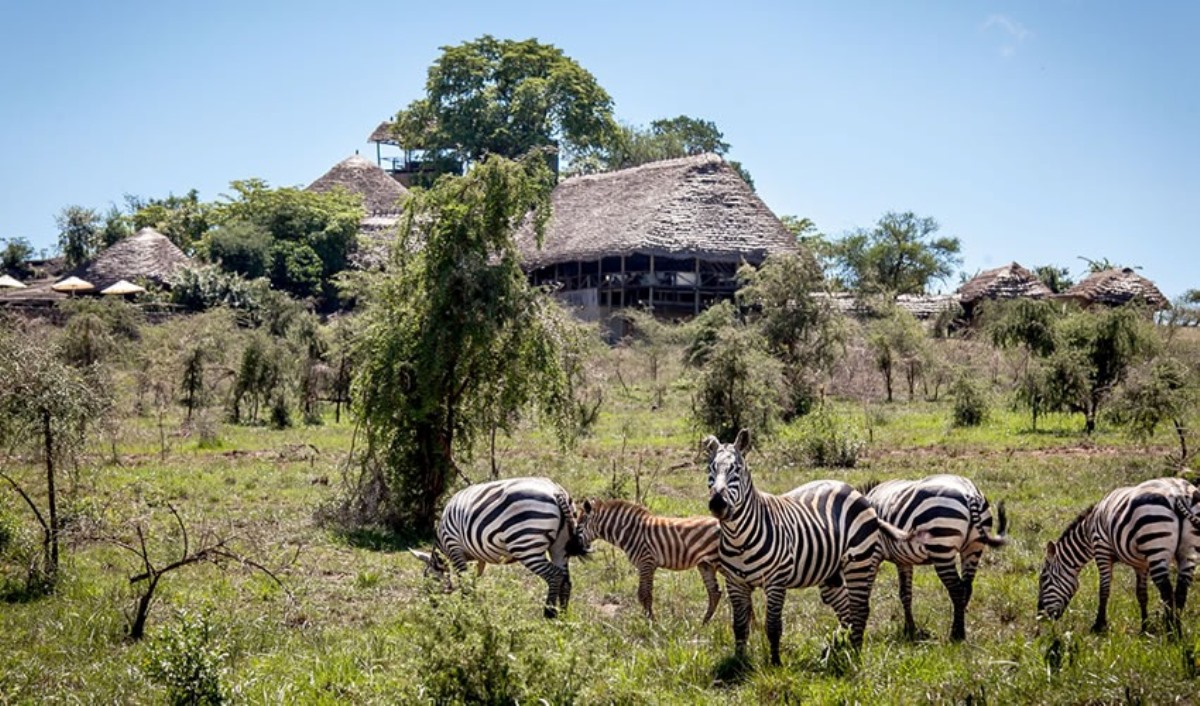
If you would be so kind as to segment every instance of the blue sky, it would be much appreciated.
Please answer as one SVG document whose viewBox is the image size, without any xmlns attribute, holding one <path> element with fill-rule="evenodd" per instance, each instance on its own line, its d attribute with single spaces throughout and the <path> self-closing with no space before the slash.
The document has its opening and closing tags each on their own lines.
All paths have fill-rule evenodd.
<svg viewBox="0 0 1200 706">
<path fill-rule="evenodd" d="M 206 201 L 226 192 L 230 180 L 261 176 L 274 186 L 306 185 L 355 150 L 374 155 L 365 138 L 378 123 L 421 94 L 426 70 L 442 47 L 485 35 L 554 43 L 589 70 L 613 97 L 618 119 L 636 124 L 683 114 L 715 121 L 757 183 L 759 194 L 776 213 L 807 216 L 832 237 L 873 223 L 887 210 L 910 211 L 939 220 L 942 234 L 961 237 L 967 273 L 1016 260 L 1029 267 L 1052 263 L 1083 273 L 1082 256 L 1138 266 L 1172 298 L 1200 284 L 1194 214 L 1200 195 L 1200 2 L 956 2 L 524 3 L 306 2 L 67 2 L 47 0 L 0 4 L 0 237 L 27 237 L 38 247 L 51 247 L 56 239 L 55 215 L 69 203 L 104 209 L 127 193 L 156 198 L 197 188 Z"/>
</svg>

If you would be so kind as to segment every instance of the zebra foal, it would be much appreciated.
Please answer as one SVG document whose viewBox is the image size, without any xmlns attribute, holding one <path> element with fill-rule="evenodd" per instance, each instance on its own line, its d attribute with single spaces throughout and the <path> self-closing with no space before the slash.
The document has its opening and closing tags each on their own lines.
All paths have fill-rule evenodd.
<svg viewBox="0 0 1200 706">
<path fill-rule="evenodd" d="M 1008 524 L 1003 502 L 997 505 L 998 537 L 991 534 L 993 519 L 988 501 L 970 480 L 956 475 L 943 474 L 930 476 L 920 480 L 894 480 L 869 484 L 861 489 L 880 517 L 906 532 L 924 534 L 923 542 L 896 542 L 883 535 L 883 558 L 896 564 L 899 577 L 899 591 L 905 618 L 904 634 L 913 639 L 918 633 L 912 610 L 913 566 L 931 564 L 950 596 L 954 608 L 950 640 L 965 640 L 965 613 L 973 591 L 973 580 L 985 547 L 999 547 L 1007 543 L 1003 535 Z M 961 562 L 961 575 L 955 561 Z"/>
<path fill-rule="evenodd" d="M 1148 632 L 1148 579 L 1154 583 L 1165 606 L 1168 629 L 1176 633 L 1180 627 L 1179 615 L 1184 608 L 1200 545 L 1200 493 L 1195 486 L 1179 478 L 1161 478 L 1113 490 L 1098 503 L 1086 509 L 1070 522 L 1058 540 L 1047 543 L 1044 563 L 1039 576 L 1038 616 L 1056 620 L 1062 615 L 1078 588 L 1080 571 L 1090 561 L 1095 561 L 1099 572 L 1099 605 L 1092 632 L 1103 632 L 1107 627 L 1107 609 L 1114 563 L 1119 562 L 1132 566 L 1136 576 L 1136 595 L 1140 610 L 1142 632 Z M 1175 587 L 1171 584 L 1170 567 L 1173 560 L 1177 567 Z"/>
<path fill-rule="evenodd" d="M 821 601 L 832 607 L 842 624 L 849 627 L 852 646 L 860 647 L 869 614 L 869 598 L 882 556 L 881 533 L 897 541 L 906 541 L 909 535 L 879 518 L 865 497 L 845 482 L 815 481 L 778 496 L 756 491 L 743 455 L 750 443 L 748 430 L 740 431 L 734 444 L 722 444 L 713 436 L 706 437 L 701 446 L 708 455 L 709 510 L 719 521 L 719 557 L 733 614 L 733 628 L 737 652 L 745 651 L 751 619 L 751 596 L 754 588 L 762 588 L 766 595 L 766 631 L 770 645 L 772 664 L 780 665 L 779 646 L 782 630 L 782 615 L 787 589 L 819 586 Z"/>
<path fill-rule="evenodd" d="M 578 521 L 585 542 L 599 538 L 621 549 L 636 568 L 639 576 L 638 599 L 649 619 L 653 620 L 653 587 L 655 571 L 660 568 L 677 571 L 695 568 L 699 571 L 708 594 L 708 604 L 703 623 L 708 624 L 719 602 L 721 594 L 716 574 L 718 558 L 718 521 L 712 517 L 673 518 L 654 515 L 645 506 L 627 501 L 586 499 Z"/>
<path fill-rule="evenodd" d="M 567 491 L 550 479 L 531 477 L 500 480 L 470 486 L 456 493 L 444 508 L 431 552 L 411 552 L 426 565 L 426 574 L 441 578 L 450 589 L 450 569 L 457 573 L 465 571 L 469 561 L 477 561 L 480 574 L 486 564 L 519 562 L 547 583 L 548 593 L 544 610 L 545 618 L 555 618 L 559 608 L 566 609 L 571 593 L 568 557 L 586 555 L 589 547 L 578 531 L 573 504 Z"/>
</svg>

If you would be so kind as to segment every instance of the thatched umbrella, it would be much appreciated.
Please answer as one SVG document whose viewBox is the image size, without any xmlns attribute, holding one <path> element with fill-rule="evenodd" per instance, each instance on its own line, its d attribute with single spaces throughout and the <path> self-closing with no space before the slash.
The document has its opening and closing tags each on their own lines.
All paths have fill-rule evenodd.
<svg viewBox="0 0 1200 706">
<path fill-rule="evenodd" d="M 0 288 L 24 289 L 27 286 L 18 280 L 6 274 L 0 276 Z"/>
<path fill-rule="evenodd" d="M 125 280 L 119 280 L 119 281 L 101 291 L 100 294 L 105 295 L 132 295 L 146 292 L 145 288 Z"/>
<path fill-rule="evenodd" d="M 95 287 L 92 283 L 84 280 L 76 276 L 71 276 L 52 285 L 51 289 L 55 291 L 67 293 L 73 295 L 78 292 L 89 291 L 93 290 Z"/>
</svg>

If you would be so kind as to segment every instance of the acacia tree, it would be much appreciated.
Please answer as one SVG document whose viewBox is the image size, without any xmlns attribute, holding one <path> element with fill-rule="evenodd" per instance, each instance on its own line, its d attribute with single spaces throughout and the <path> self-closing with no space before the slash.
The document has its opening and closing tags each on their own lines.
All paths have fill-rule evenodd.
<svg viewBox="0 0 1200 706">
<path fill-rule="evenodd" d="M 844 281 L 853 289 L 866 293 L 889 292 L 893 294 L 923 294 L 932 281 L 947 279 L 961 263 L 959 239 L 954 237 L 934 237 L 941 226 L 933 218 L 916 216 L 913 212 L 890 212 L 883 215 L 873 229 L 855 231 L 833 244 L 834 261 Z"/>
<path fill-rule="evenodd" d="M 56 223 L 59 229 L 58 245 L 67 267 L 73 267 L 86 261 L 96 254 L 101 246 L 100 229 L 101 217 L 95 210 L 76 205 L 71 205 L 64 208 L 56 217 Z"/>
<path fill-rule="evenodd" d="M 590 73 L 555 46 L 530 39 L 522 41 L 500 40 L 486 34 L 476 40 L 441 48 L 442 54 L 428 70 L 425 95 L 396 114 L 395 130 L 400 143 L 407 149 L 423 150 L 431 156 L 448 155 L 461 161 L 479 161 L 490 153 L 514 159 L 536 148 L 557 147 L 575 155 L 606 146 L 615 132 L 611 98 Z"/>
<path fill-rule="evenodd" d="M 380 275 L 369 298 L 357 358 L 359 365 L 352 396 L 368 442 L 358 486 L 347 502 L 356 519 L 371 518 L 404 533 L 427 534 L 433 530 L 437 504 L 459 471 L 457 462 L 469 460 L 477 440 L 497 425 L 506 432 L 515 412 L 534 402 L 548 415 L 564 441 L 569 435 L 572 408 L 571 381 L 562 357 L 576 330 L 547 294 L 529 285 L 521 269 L 512 233 L 526 217 L 540 237 L 548 217 L 552 176 L 541 155 L 534 154 L 517 161 L 491 156 L 462 177 L 445 177 L 407 204 L 390 270 Z"/>
<path fill-rule="evenodd" d="M 869 324 L 868 333 L 868 342 L 875 355 L 876 366 L 883 375 L 887 402 L 892 402 L 895 375 L 897 371 L 905 375 L 908 385 L 910 401 L 913 396 L 922 361 L 927 354 L 927 343 L 925 333 L 920 324 L 911 313 L 888 302 L 880 312 L 880 317 Z"/>
</svg>

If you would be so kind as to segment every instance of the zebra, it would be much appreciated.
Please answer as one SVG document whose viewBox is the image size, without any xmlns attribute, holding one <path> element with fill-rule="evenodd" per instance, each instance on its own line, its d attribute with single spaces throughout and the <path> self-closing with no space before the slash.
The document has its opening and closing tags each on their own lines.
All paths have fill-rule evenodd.
<svg viewBox="0 0 1200 706">
<path fill-rule="evenodd" d="M 1177 633 L 1180 626 L 1179 615 L 1184 608 L 1200 545 L 1200 490 L 1181 478 L 1158 478 L 1133 486 L 1114 489 L 1099 502 L 1083 511 L 1070 522 L 1057 541 L 1050 541 L 1046 546 L 1044 563 L 1039 576 L 1038 615 L 1053 620 L 1060 618 L 1078 588 L 1080 570 L 1093 559 L 1099 569 L 1099 607 L 1092 631 L 1098 633 L 1107 630 L 1107 608 L 1114 562 L 1125 563 L 1134 569 L 1142 632 L 1148 632 L 1148 577 L 1157 588 L 1166 610 L 1166 622 L 1169 630 Z M 1172 590 L 1170 571 L 1172 559 L 1177 565 L 1176 584 Z"/>
<path fill-rule="evenodd" d="M 870 483 L 860 489 L 881 518 L 910 533 L 925 531 L 927 538 L 924 542 L 896 542 L 884 535 L 882 539 L 884 559 L 896 564 L 899 577 L 899 591 L 905 618 L 904 634 L 911 639 L 918 635 L 912 609 L 913 566 L 931 564 L 950 596 L 953 606 L 953 616 L 950 640 L 965 640 L 965 614 L 972 595 L 974 576 L 985 547 L 998 548 L 1006 543 L 1007 516 L 1002 502 L 997 505 L 997 536 L 991 534 L 993 519 L 988 501 L 971 481 L 958 475 L 931 475 L 921 480 L 891 480 L 880 483 Z M 956 565 L 956 558 L 961 564 L 961 576 Z"/>
<path fill-rule="evenodd" d="M 869 614 L 869 597 L 882 556 L 879 536 L 884 533 L 897 542 L 909 539 L 908 534 L 881 520 L 864 496 L 846 483 L 825 480 L 808 483 L 780 496 L 757 492 L 743 456 L 750 443 L 749 431 L 742 429 L 733 444 L 722 444 L 713 435 L 705 438 L 701 447 L 708 455 L 709 510 L 719 521 L 719 566 L 726 579 L 726 588 L 732 609 L 735 648 L 739 654 L 745 651 L 751 619 L 751 596 L 754 588 L 762 587 L 766 595 L 766 631 L 770 645 L 771 664 L 780 665 L 779 644 L 782 632 L 782 613 L 787 589 L 820 586 L 820 599 L 834 610 L 843 626 L 849 626 L 852 647 L 860 648 Z"/>
<path fill-rule="evenodd" d="M 527 477 L 500 480 L 468 486 L 454 495 L 445 507 L 436 531 L 435 544 L 431 552 L 409 551 L 426 565 L 426 575 L 442 579 L 447 589 L 451 588 L 450 577 L 443 555 L 455 573 L 465 571 L 469 561 L 477 561 L 480 574 L 486 564 L 519 562 L 547 582 L 549 589 L 543 614 L 548 618 L 555 618 L 559 608 L 566 609 L 571 593 L 571 583 L 568 564 L 569 556 L 587 556 L 590 548 L 578 530 L 573 502 L 566 490 L 547 478 Z"/>
<path fill-rule="evenodd" d="M 586 499 L 578 522 L 583 536 L 588 543 L 598 537 L 620 548 L 637 569 L 639 576 L 638 599 L 649 619 L 653 620 L 653 585 L 655 572 L 658 568 L 679 571 L 695 568 L 699 571 L 708 594 L 708 606 L 702 624 L 708 624 L 722 596 L 717 578 L 718 549 L 718 521 L 712 517 L 671 518 L 653 515 L 645 506 L 627 501 Z"/>
</svg>

